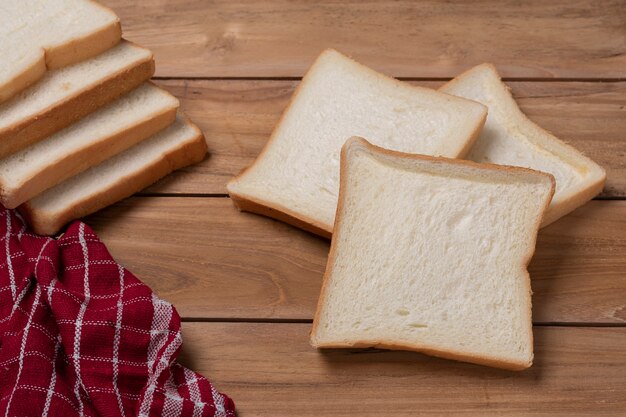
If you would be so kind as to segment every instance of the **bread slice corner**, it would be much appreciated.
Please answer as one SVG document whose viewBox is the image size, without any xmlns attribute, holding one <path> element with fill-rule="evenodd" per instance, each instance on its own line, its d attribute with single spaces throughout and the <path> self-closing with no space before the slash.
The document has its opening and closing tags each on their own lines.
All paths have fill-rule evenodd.
<svg viewBox="0 0 626 417">
<path fill-rule="evenodd" d="M 164 129 L 174 122 L 179 104 L 178 99 L 150 82 L 146 82 L 129 93 L 103 107 L 68 127 L 45 139 L 0 160 L 0 201 L 6 208 L 14 208 L 59 183 L 125 150 Z"/>
<path fill-rule="evenodd" d="M 298 86 L 266 145 L 253 164 L 230 181 L 227 186 L 228 192 L 239 209 L 269 216 L 326 237 L 332 234 L 339 184 L 339 155 L 342 146 L 350 136 L 366 136 L 378 145 L 399 151 L 456 157 L 461 157 L 470 149 L 486 118 L 486 107 L 482 104 L 405 83 L 379 73 L 332 49 L 326 49 L 320 54 Z"/>
<path fill-rule="evenodd" d="M 76 63 L 99 54 L 114 46 L 120 41 L 122 32 L 119 18 L 112 10 L 92 0 L 60 0 L 52 2 L 44 0 L 23 0 L 12 2 L 7 2 L 0 17 L 0 33 L 3 43 L 0 47 L 0 102 L 7 100 L 42 77 L 48 69 L 55 69 Z"/>
<path fill-rule="evenodd" d="M 412 350 L 436 356 L 518 371 L 531 366 L 533 360 L 530 282 L 527 267 L 533 252 L 541 217 L 554 191 L 554 179 L 551 175 L 523 168 L 506 167 L 396 152 L 377 147 L 360 138 L 351 138 L 342 148 L 341 181 L 334 235 L 310 339 L 311 345 L 318 348 L 365 347 Z"/>
<path fill-rule="evenodd" d="M 61 183 L 23 204 L 18 208 L 38 235 L 54 235 L 68 222 L 90 214 L 131 195 L 150 185 L 175 170 L 201 161 L 207 155 L 207 144 L 201 130 L 180 113 L 171 126 L 121 153 Z"/>
<path fill-rule="evenodd" d="M 49 71 L 34 85 L 26 89 L 0 105 L 0 157 L 9 155 L 59 131 L 123 95 L 150 78 L 154 72 L 154 60 L 151 51 L 124 40 L 119 44 L 97 56 L 66 67 Z"/>
<path fill-rule="evenodd" d="M 542 222 L 543 228 L 587 202 L 602 191 L 606 178 L 606 173 L 603 168 L 582 153 L 531 121 L 520 109 L 506 85 L 501 79 L 495 66 L 486 62 L 470 69 L 441 87 L 440 91 L 481 102 L 489 108 L 489 114 L 482 132 L 467 157 L 472 161 L 531 168 L 553 174 L 556 180 L 556 189 L 555 194 Z"/>
</svg>

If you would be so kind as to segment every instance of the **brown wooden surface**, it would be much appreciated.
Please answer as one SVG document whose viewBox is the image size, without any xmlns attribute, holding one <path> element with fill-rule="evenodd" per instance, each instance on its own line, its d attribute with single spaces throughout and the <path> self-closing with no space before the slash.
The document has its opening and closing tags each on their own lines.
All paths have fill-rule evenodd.
<svg viewBox="0 0 626 417">
<path fill-rule="evenodd" d="M 228 198 L 204 198 L 136 197 L 104 210 L 89 220 L 116 258 L 164 297 L 175 305 L 183 317 L 199 319 L 227 318 L 232 319 L 262 318 L 267 319 L 312 319 L 320 287 L 329 245 L 326 240 L 273 220 L 252 214 L 238 212 Z M 626 201 L 594 201 L 541 231 L 536 252 L 530 267 L 533 291 L 534 320 L 541 323 L 626 323 Z"/>
<path fill-rule="evenodd" d="M 310 324 L 214 323 L 186 323 L 183 328 L 184 362 L 216 381 L 217 388 L 229 393 L 238 401 L 240 417 L 259 416 L 275 417 L 336 416 L 434 416 L 447 415 L 470 416 L 626 416 L 626 328 L 535 327 L 535 366 L 521 372 L 510 372 L 428 357 L 417 353 L 367 350 L 332 350 L 321 353 L 311 348 L 308 343 Z"/>
<path fill-rule="evenodd" d="M 252 81 L 198 80 L 168 80 L 157 82 L 180 98 L 184 110 L 205 131 L 211 156 L 203 162 L 172 175 L 146 192 L 226 194 L 225 185 L 228 179 L 250 164 L 261 150 L 287 103 L 298 81 L 256 80 Z M 626 82 L 595 83 L 587 82 L 509 82 L 522 109 L 532 120 L 582 151 L 607 169 L 608 177 L 603 196 L 626 196 Z M 412 84 L 435 88 L 442 82 L 413 82 Z"/>
<path fill-rule="evenodd" d="M 254 1 L 160 0 L 133 2 L 125 0 L 103 0 L 122 18 L 124 36 L 154 50 L 157 58 L 157 76 L 178 77 L 270 77 L 301 76 L 322 49 L 333 47 L 377 69 L 397 77 L 451 77 L 470 66 L 489 61 L 499 66 L 506 77 L 626 78 L 626 7 L 623 0 L 492 1 L 350 1 L 264 0 Z"/>
<path fill-rule="evenodd" d="M 557 416 L 626 416 L 626 2 L 622 0 L 499 1 L 322 1 L 156 0 L 137 2 L 102 0 L 120 15 L 126 37 L 152 49 L 156 54 L 158 83 L 181 99 L 183 110 L 204 130 L 212 156 L 200 164 L 175 173 L 136 197 L 125 200 L 88 218 L 116 258 L 175 306 L 184 318 L 184 360 L 234 398 L 241 416 L 393 416 L 438 415 Z M 331 46 L 387 74 L 411 79 L 413 84 L 434 88 L 474 64 L 492 61 L 505 76 L 523 111 L 535 122 L 580 149 L 607 169 L 608 177 L 603 196 L 541 231 L 531 267 L 536 364 L 527 371 L 515 373 L 427 357 L 416 353 L 342 350 L 321 353 L 309 347 L 307 339 L 328 251 L 329 242 L 276 221 L 236 211 L 225 194 L 227 180 L 255 160 L 300 78 L 320 51 Z"/>
</svg>

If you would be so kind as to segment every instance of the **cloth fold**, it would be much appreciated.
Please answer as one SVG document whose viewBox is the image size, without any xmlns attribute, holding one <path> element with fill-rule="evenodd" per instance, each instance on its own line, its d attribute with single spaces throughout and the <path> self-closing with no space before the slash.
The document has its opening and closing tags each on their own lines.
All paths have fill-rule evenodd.
<svg viewBox="0 0 626 417">
<path fill-rule="evenodd" d="M 58 240 L 32 234 L 18 213 L 0 207 L 0 349 L 0 416 L 198 416 L 235 417 L 234 402 L 216 390 L 207 379 L 176 363 L 182 344 L 179 316 L 172 305 L 162 300 L 128 271 L 114 261 L 105 246 L 88 226 L 75 221 Z"/>
</svg>

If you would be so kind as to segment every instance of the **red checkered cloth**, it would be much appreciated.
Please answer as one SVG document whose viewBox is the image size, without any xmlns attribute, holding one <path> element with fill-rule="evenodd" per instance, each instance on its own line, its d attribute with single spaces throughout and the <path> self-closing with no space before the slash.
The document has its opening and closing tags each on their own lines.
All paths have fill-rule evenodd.
<svg viewBox="0 0 626 417">
<path fill-rule="evenodd" d="M 59 240 L 31 234 L 21 217 L 11 210 L 0 208 L 0 318 L 0 416 L 204 416 L 235 417 L 234 403 L 226 396 L 217 392 L 208 380 L 175 362 L 182 345 L 179 316 L 173 306 L 160 299 L 143 283 L 114 261 L 104 245 L 89 227 L 79 222 L 73 223 Z"/>
</svg>

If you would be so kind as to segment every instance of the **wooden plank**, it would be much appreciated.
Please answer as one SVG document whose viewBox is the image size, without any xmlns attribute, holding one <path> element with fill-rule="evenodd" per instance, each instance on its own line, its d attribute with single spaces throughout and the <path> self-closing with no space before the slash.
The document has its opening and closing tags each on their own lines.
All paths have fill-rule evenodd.
<svg viewBox="0 0 626 417">
<path fill-rule="evenodd" d="M 185 323 L 183 327 L 184 361 L 196 370 L 210 378 L 217 388 L 234 398 L 240 417 L 325 416 L 430 416 L 436 415 L 491 416 L 614 416 L 626 414 L 626 349 L 626 328 L 535 327 L 534 331 L 535 341 L 535 364 L 529 369 L 518 373 L 428 357 L 417 353 L 368 350 L 332 350 L 320 353 L 308 345 L 309 324 Z"/>
<path fill-rule="evenodd" d="M 153 50 L 157 57 L 156 75 L 170 77 L 270 77 L 301 76 L 322 49 L 333 47 L 385 73 L 402 77 L 452 77 L 470 66 L 489 61 L 499 65 L 506 77 L 562 77 L 579 78 L 626 77 L 626 9 L 622 0 L 561 0 L 547 4 L 543 0 L 515 1 L 484 0 L 479 2 L 403 1 L 343 1 L 329 0 L 318 2 L 279 0 L 237 1 L 229 0 L 164 0 L 148 2 L 130 2 L 123 0 L 103 0 L 121 16 L 125 37 Z"/>
<path fill-rule="evenodd" d="M 244 318 L 311 319 L 316 305 L 329 246 L 327 241 L 277 221 L 247 213 L 239 213 L 228 198 L 197 198 L 135 197 L 117 204 L 89 218 L 88 223 L 93 225 L 118 260 L 154 289 L 161 296 L 174 303 L 183 317 L 191 318 Z M 534 293 L 533 312 L 535 321 L 540 323 L 565 322 L 626 323 L 626 201 L 593 201 L 540 232 L 536 254 L 530 266 Z"/>
<path fill-rule="evenodd" d="M 192 119 L 197 122 L 206 134 L 211 154 L 210 158 L 199 164 L 172 175 L 147 191 L 159 193 L 226 193 L 225 184 L 230 178 L 252 162 L 264 145 L 298 81 L 195 81 L 167 80 L 158 83 L 181 98 L 183 108 Z M 539 125 L 551 131 L 588 155 L 608 170 L 608 179 L 603 196 L 626 196 L 626 82 L 612 83 L 540 82 L 511 82 L 511 86 L 524 112 Z M 442 82 L 421 82 L 413 84 L 436 88 Z"/>
</svg>

